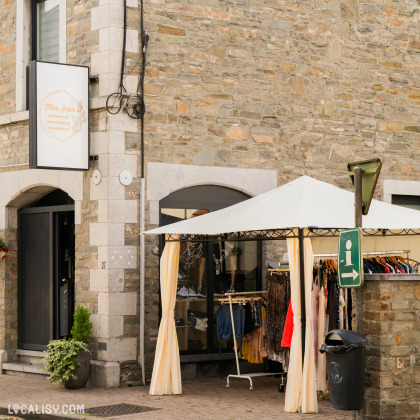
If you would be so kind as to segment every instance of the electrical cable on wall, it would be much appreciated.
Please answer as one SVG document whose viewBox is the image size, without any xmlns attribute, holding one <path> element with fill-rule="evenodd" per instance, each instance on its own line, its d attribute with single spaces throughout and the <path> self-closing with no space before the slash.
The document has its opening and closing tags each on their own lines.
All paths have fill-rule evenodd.
<svg viewBox="0 0 420 420">
<path fill-rule="evenodd" d="M 124 85 L 125 73 L 126 49 L 127 25 L 127 7 L 126 0 L 124 0 L 124 12 L 123 35 L 123 41 L 122 56 L 121 69 L 120 84 L 118 92 L 111 93 L 108 97 L 106 103 L 106 108 L 108 113 L 115 115 L 119 113 L 121 109 L 125 109 L 129 117 L 134 119 L 138 119 L 142 118 L 145 112 L 144 97 L 142 92 L 141 96 L 138 92 L 140 86 L 143 86 L 145 63 L 145 56 L 146 54 L 143 46 L 142 59 L 142 69 L 139 82 L 136 93 L 128 93 Z M 144 35 L 143 27 L 141 31 L 142 40 L 142 44 L 144 47 L 144 36 L 148 38 L 148 34 Z M 137 63 L 129 73 L 130 75 L 137 65 Z"/>
</svg>

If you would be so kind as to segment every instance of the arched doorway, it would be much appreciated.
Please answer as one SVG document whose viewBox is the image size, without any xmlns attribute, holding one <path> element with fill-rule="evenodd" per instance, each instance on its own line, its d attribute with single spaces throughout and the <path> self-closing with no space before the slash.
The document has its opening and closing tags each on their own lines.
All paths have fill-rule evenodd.
<svg viewBox="0 0 420 420">
<path fill-rule="evenodd" d="M 262 250 L 261 243 L 257 241 L 224 241 L 214 242 L 210 241 L 200 242 L 181 242 L 177 297 L 175 308 L 175 316 L 179 347 L 182 356 L 193 355 L 200 355 L 201 360 L 205 360 L 205 355 L 219 352 L 216 329 L 215 314 L 218 308 L 218 298 L 223 297 L 227 291 L 244 292 L 262 290 Z M 160 226 L 195 217 L 233 205 L 248 199 L 248 195 L 240 191 L 225 187 L 214 185 L 200 185 L 181 189 L 172 193 L 160 200 Z M 231 349 L 234 343 L 222 343 L 221 352 L 232 353 Z M 208 355 L 207 360 L 213 360 Z"/>
<path fill-rule="evenodd" d="M 74 202 L 70 196 L 61 190 L 48 188 L 47 192 L 41 189 L 25 192 L 26 198 L 26 207 L 18 209 L 18 349 L 44 351 L 50 340 L 68 336 L 70 332 L 72 317 L 74 310 L 74 263 L 75 259 L 74 220 Z"/>
</svg>

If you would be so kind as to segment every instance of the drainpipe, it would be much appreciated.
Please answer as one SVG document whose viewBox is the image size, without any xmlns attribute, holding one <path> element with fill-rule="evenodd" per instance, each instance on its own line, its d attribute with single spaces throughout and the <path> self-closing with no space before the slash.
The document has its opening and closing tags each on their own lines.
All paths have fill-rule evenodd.
<svg viewBox="0 0 420 420">
<path fill-rule="evenodd" d="M 140 355 L 140 362 L 142 370 L 142 381 L 145 385 L 145 364 L 144 341 L 145 336 L 144 332 L 145 318 L 145 239 L 144 235 L 140 234 L 140 292 L 139 290 L 140 298 L 140 347 L 139 351 Z M 143 176 L 140 180 L 140 232 L 143 232 L 145 228 L 145 179 Z"/>
<path fill-rule="evenodd" d="M 145 325 L 145 240 L 144 235 L 140 234 L 140 262 L 139 266 L 140 272 L 140 288 L 139 293 L 140 303 L 139 307 L 140 315 L 140 320 L 139 355 L 142 372 L 142 381 L 144 385 L 146 384 L 145 369 L 145 351 L 144 353 L 145 336 L 144 329 Z M 144 114 L 141 118 L 141 168 L 140 191 L 140 233 L 144 232 L 145 228 L 145 200 L 144 151 Z M 148 37 L 147 32 L 145 32 L 143 19 L 144 13 L 144 7 L 143 0 L 141 0 L 141 12 L 140 10 L 141 26 L 141 42 L 142 64 L 139 85 L 137 91 L 141 88 L 141 95 L 144 105 L 144 87 L 145 65 Z"/>
</svg>

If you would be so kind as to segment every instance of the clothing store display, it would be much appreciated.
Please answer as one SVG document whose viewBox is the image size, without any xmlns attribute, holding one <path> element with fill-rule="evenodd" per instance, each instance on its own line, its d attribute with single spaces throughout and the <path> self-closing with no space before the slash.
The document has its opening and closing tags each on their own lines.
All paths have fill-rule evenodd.
<svg viewBox="0 0 420 420">
<path fill-rule="evenodd" d="M 264 340 L 264 345 L 267 349 L 269 359 L 281 361 L 285 368 L 288 364 L 288 358 L 289 348 L 282 347 L 281 345 L 286 318 L 289 303 L 291 298 L 290 289 L 290 277 L 288 272 L 269 272 L 267 279 L 267 315 Z"/>
<path fill-rule="evenodd" d="M 317 380 L 316 384 L 317 390 L 324 393 L 328 391 L 328 387 L 326 363 L 326 354 L 319 354 L 319 348 L 325 340 L 327 333 L 333 329 L 351 329 L 351 317 L 352 313 L 351 308 L 352 303 L 351 298 L 351 290 L 340 288 L 337 281 L 337 267 L 336 260 L 328 260 L 319 261 L 314 272 L 314 280 L 311 298 L 312 298 L 311 315 L 314 322 L 314 313 L 316 313 L 316 328 L 313 323 L 314 338 L 317 342 L 316 347 L 315 366 Z M 315 310 L 315 302 L 318 304 Z"/>
</svg>

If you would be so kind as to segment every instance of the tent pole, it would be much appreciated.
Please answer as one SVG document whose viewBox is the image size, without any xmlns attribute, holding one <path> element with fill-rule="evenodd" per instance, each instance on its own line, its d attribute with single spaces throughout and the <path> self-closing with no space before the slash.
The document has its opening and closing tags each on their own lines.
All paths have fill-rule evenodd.
<svg viewBox="0 0 420 420">
<path fill-rule="evenodd" d="M 305 279 L 304 256 L 304 232 L 302 228 L 299 228 L 298 231 L 299 253 L 300 277 L 300 285 L 301 307 L 301 331 L 302 337 L 301 335 L 302 345 L 302 369 L 303 367 L 304 356 L 305 350 L 305 344 L 306 322 L 305 294 Z"/>
</svg>

